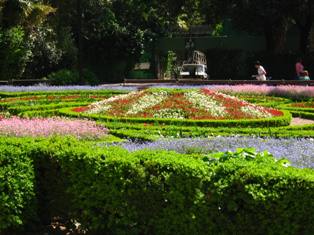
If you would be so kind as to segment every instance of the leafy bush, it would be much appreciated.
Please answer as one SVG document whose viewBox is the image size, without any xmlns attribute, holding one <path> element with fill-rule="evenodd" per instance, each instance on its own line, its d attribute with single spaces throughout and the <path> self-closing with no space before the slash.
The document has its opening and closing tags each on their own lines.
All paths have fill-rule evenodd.
<svg viewBox="0 0 314 235">
<path fill-rule="evenodd" d="M 83 73 L 83 77 L 81 78 L 79 77 L 79 73 L 76 71 L 69 70 L 67 69 L 63 69 L 53 73 L 49 75 L 48 76 L 48 80 L 50 81 L 51 85 L 74 85 L 83 84 L 96 85 L 98 82 L 95 74 L 88 70 L 84 70 Z"/>
<path fill-rule="evenodd" d="M 142 123 L 148 123 L 152 124 L 155 123 L 167 125 L 187 126 L 210 127 L 223 127 L 221 126 L 228 127 L 271 127 L 286 126 L 290 124 L 292 116 L 288 111 L 283 111 L 283 116 L 269 118 L 253 119 L 229 120 L 187 120 L 175 119 L 141 118 L 136 118 L 112 117 L 99 114 L 90 114 L 73 112 L 71 109 L 63 108 L 65 109 L 60 109 L 60 113 L 66 116 L 73 117 L 84 117 L 100 121 L 115 122 L 135 123 L 133 124 Z"/>
<path fill-rule="evenodd" d="M 313 234 L 314 230 L 312 223 L 314 216 L 314 170 L 301 170 L 282 166 L 282 162 L 277 162 L 267 153 L 256 153 L 251 150 L 240 150 L 236 153 L 204 154 L 183 155 L 173 152 L 144 150 L 132 153 L 120 148 L 101 148 L 90 142 L 82 142 L 72 138 L 67 139 L 59 138 L 27 141 L 23 148 L 12 141 L 0 141 L 1 148 L 7 147 L 4 156 L 15 156 L 20 154 L 21 149 L 28 150 L 22 155 L 32 157 L 36 171 L 36 181 L 38 216 L 47 224 L 53 216 L 60 216 L 69 221 L 78 221 L 89 233 L 108 234 L 230 234 L 237 230 L 242 234 Z M 33 180 L 33 176 L 27 178 Z"/>
<path fill-rule="evenodd" d="M 35 208 L 33 203 L 35 195 L 34 188 L 34 171 L 31 160 L 27 155 L 27 151 L 21 147 L 23 143 L 20 141 L 8 140 L 0 137 L 0 232 L 12 228 L 22 225 L 33 215 Z M 7 235 L 11 233 L 3 233 Z"/>
<path fill-rule="evenodd" d="M 0 30 L 0 80 L 18 79 L 22 77 L 27 63 L 30 59 L 32 54 L 28 45 L 25 39 L 25 33 L 22 28 L 18 27 L 14 27 L 7 30 Z"/>
<path fill-rule="evenodd" d="M 265 153 L 257 154 L 251 151 L 245 151 L 241 150 L 236 153 L 227 153 L 220 156 L 223 160 L 214 166 L 214 174 L 211 182 L 214 187 L 212 197 L 219 207 L 219 216 L 215 217 L 216 230 L 214 234 L 230 234 L 236 231 L 242 234 L 312 234 L 314 230 L 312 222 L 314 218 L 313 213 L 314 207 L 314 203 L 311 199 L 314 195 L 314 177 L 312 170 L 298 170 L 291 168 L 286 168 L 281 166 L 284 161 L 276 163 L 270 154 Z"/>
<path fill-rule="evenodd" d="M 46 25 L 45 26 L 41 26 L 33 28 L 30 38 L 31 38 L 32 59 L 31 63 L 28 63 L 25 73 L 25 77 L 32 79 L 40 79 L 53 71 L 57 69 L 63 54 L 63 52 L 57 44 L 56 35 L 53 29 Z"/>
</svg>

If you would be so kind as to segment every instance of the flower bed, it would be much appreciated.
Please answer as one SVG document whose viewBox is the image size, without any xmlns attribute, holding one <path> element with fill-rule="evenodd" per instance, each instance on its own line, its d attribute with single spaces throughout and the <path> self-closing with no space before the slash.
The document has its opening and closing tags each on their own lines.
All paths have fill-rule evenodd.
<svg viewBox="0 0 314 235">
<path fill-rule="evenodd" d="M 314 168 L 314 138 L 269 138 L 247 137 L 215 137 L 213 138 L 194 138 L 172 139 L 161 139 L 157 141 L 143 143 L 131 142 L 121 143 L 120 145 L 130 151 L 135 151 L 143 149 L 166 150 L 171 150 L 180 153 L 201 153 L 206 154 L 212 152 L 219 152 L 234 151 L 239 148 L 253 148 L 260 152 L 265 150 L 269 152 L 278 159 L 287 158 L 293 166 L 304 168 Z"/>
<path fill-rule="evenodd" d="M 312 102 L 304 102 L 294 103 L 290 105 L 291 107 L 302 108 L 309 108 L 314 109 L 314 101 L 310 101 Z"/>
<path fill-rule="evenodd" d="M 74 136 L 78 138 L 91 139 L 95 139 L 103 137 L 107 135 L 108 130 L 92 121 L 82 120 L 76 120 L 56 118 L 48 118 L 24 119 L 16 117 L 9 118 L 0 118 L 0 135 L 9 136 L 23 137 L 27 136 L 32 137 L 45 137 L 55 135 L 62 135 L 60 136 L 69 135 Z"/>
<path fill-rule="evenodd" d="M 278 86 L 258 85 L 212 85 L 207 87 L 212 90 L 230 94 L 248 94 L 259 95 L 274 96 L 278 96 L 296 99 L 310 98 L 314 98 L 314 87 L 312 86 L 285 85 Z M 166 85 L 157 85 L 154 87 L 167 88 L 185 89 L 196 88 L 201 88 L 206 86 L 183 86 L 171 85 L 172 86 Z"/>
<path fill-rule="evenodd" d="M 163 90 L 149 89 L 149 90 L 137 92 L 133 92 L 126 95 L 116 96 L 109 99 L 91 104 L 86 112 L 89 114 L 99 114 L 114 117 L 145 118 L 187 119 L 198 120 L 223 120 L 252 119 L 267 118 L 283 116 L 282 112 L 277 110 L 255 105 L 221 93 L 212 91 L 208 89 L 198 89 L 178 91 L 179 90 Z"/>
<path fill-rule="evenodd" d="M 130 90 L 134 90 L 134 87 L 130 87 L 118 85 L 106 86 L 52 86 L 44 85 L 24 86 L 12 86 L 2 85 L 4 86 L 0 86 L 0 92 L 23 92 L 52 91 L 92 91 L 113 90 L 124 90 L 128 91 Z"/>
<path fill-rule="evenodd" d="M 37 102 L 44 101 L 48 102 L 59 101 L 63 102 L 67 101 L 80 100 L 89 100 L 93 101 L 107 98 L 107 96 L 103 95 L 89 95 L 91 96 L 85 95 L 48 95 L 44 96 L 24 96 L 18 97 L 6 98 L 0 99 L 0 102 L 3 103 L 14 103 L 33 102 Z"/>
</svg>

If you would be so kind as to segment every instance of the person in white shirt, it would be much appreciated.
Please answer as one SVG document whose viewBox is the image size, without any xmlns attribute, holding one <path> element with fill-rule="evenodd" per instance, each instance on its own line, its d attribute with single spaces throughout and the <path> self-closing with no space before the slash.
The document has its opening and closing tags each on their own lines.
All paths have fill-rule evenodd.
<svg viewBox="0 0 314 235">
<path fill-rule="evenodd" d="M 257 69 L 257 75 L 253 77 L 256 77 L 257 80 L 262 81 L 266 81 L 266 73 L 267 75 L 266 71 L 259 61 L 258 60 L 255 64 L 255 68 Z"/>
</svg>

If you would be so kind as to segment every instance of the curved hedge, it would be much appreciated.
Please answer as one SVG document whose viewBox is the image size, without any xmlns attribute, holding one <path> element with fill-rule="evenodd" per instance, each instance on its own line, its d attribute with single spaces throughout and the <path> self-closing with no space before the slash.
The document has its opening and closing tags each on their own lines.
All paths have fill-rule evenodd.
<svg viewBox="0 0 314 235">
<path fill-rule="evenodd" d="M 68 108 L 64 108 L 59 110 L 59 114 L 71 117 L 80 117 L 87 118 L 99 121 L 114 122 L 137 123 L 155 123 L 168 125 L 189 126 L 212 127 L 270 127 L 287 126 L 290 124 L 292 117 L 289 111 L 282 110 L 284 116 L 270 118 L 256 119 L 232 120 L 190 120 L 168 119 L 146 118 L 126 118 L 112 117 L 96 114 L 89 114 L 79 113 L 75 112 Z"/>
<path fill-rule="evenodd" d="M 23 148 L 25 158 L 29 163 L 32 158 L 36 175 L 36 189 L 38 216 L 42 221 L 49 222 L 49 219 L 58 215 L 69 221 L 76 221 L 90 234 L 213 234 L 232 234 L 236 231 L 240 234 L 313 234 L 314 208 L 314 170 L 286 168 L 276 162 L 268 154 L 254 154 L 250 152 L 243 152 L 220 154 L 220 160 L 213 161 L 212 156 L 198 155 L 184 155 L 173 152 L 144 150 L 132 153 L 120 148 L 101 148 L 92 143 L 83 142 L 73 139 L 56 138 L 45 140 L 26 141 L 21 147 L 21 140 L 12 138 L 9 142 L 0 137 L 0 148 L 8 147 L 3 156 L 7 159 L 17 159 Z M 6 214 L 0 211 L 0 219 L 6 218 Z M 26 180 L 35 183 L 31 174 Z M 20 188 L 15 188 L 18 194 Z"/>
</svg>

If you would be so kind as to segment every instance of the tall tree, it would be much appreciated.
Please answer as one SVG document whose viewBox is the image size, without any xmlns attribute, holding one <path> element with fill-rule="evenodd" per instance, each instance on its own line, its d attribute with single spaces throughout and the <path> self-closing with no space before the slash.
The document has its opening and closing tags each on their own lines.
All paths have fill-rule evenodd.
<svg viewBox="0 0 314 235">
<path fill-rule="evenodd" d="M 27 29 L 31 29 L 43 23 L 46 19 L 49 14 L 55 11 L 55 9 L 48 5 L 42 3 L 42 1 L 37 0 L 3 0 L 0 2 L 2 11 L 1 18 L 1 26 L 4 28 L 8 28 L 17 26 L 21 26 Z"/>
<path fill-rule="evenodd" d="M 289 9 L 291 16 L 291 17 L 298 28 L 299 30 L 300 43 L 299 44 L 300 51 L 304 54 L 308 53 L 310 48 L 310 34 L 313 27 L 314 17 L 314 2 L 311 0 L 295 0 L 293 1 L 288 1 L 289 3 Z"/>
<path fill-rule="evenodd" d="M 110 1 L 96 0 L 72 0 L 64 1 L 50 0 L 51 4 L 58 9 L 56 15 L 58 19 L 56 24 L 60 30 L 60 34 L 64 33 L 63 29 L 69 26 L 76 43 L 77 48 L 80 48 L 78 55 L 83 55 L 84 63 L 92 66 L 107 67 L 103 71 L 108 72 L 112 69 L 118 70 L 123 68 L 127 69 L 131 68 L 133 63 L 137 60 L 143 50 L 145 45 L 152 43 L 157 38 L 161 36 L 166 35 L 177 27 L 179 17 L 186 13 L 186 17 L 191 25 L 192 19 L 196 22 L 197 14 L 191 14 L 197 11 L 197 4 L 191 0 L 149 0 L 114 0 Z M 95 63 L 87 60 L 94 60 L 97 58 Z M 78 8 L 77 3 L 80 3 Z M 116 68 L 119 63 L 119 68 Z"/>
<path fill-rule="evenodd" d="M 265 37 L 266 41 L 266 46 L 269 51 L 275 53 L 280 53 L 284 51 L 284 47 L 290 19 L 289 17 L 288 4 L 289 1 L 281 0 L 267 0 L 263 1 L 257 0 L 244 0 L 240 1 L 232 1 L 232 16 L 237 26 L 242 29 L 252 32 L 256 32 L 263 33 Z"/>
</svg>

